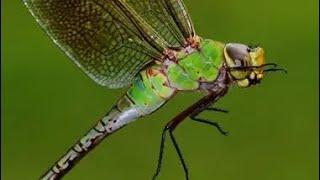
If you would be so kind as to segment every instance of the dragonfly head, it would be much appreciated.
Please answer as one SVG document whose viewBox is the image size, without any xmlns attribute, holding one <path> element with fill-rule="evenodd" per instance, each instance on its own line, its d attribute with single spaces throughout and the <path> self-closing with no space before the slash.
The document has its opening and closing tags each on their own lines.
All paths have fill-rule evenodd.
<svg viewBox="0 0 320 180">
<path fill-rule="evenodd" d="M 265 63 L 264 54 L 264 49 L 260 47 L 250 47 L 243 44 L 233 43 L 228 43 L 224 48 L 224 53 L 226 65 L 229 73 L 232 78 L 236 83 L 240 87 L 248 87 L 255 84 L 259 83 L 263 77 L 264 73 L 270 71 L 287 71 L 280 68 L 276 68 L 277 65 L 273 63 Z M 263 69 L 267 66 L 274 66 L 268 69 Z"/>
<path fill-rule="evenodd" d="M 263 48 L 259 47 L 252 48 L 242 44 L 230 43 L 225 46 L 224 50 L 224 54 L 227 67 L 229 69 L 229 73 L 235 81 L 238 86 L 243 87 L 247 87 L 259 83 L 263 76 L 263 69 L 262 65 L 264 64 L 264 52 Z"/>
</svg>

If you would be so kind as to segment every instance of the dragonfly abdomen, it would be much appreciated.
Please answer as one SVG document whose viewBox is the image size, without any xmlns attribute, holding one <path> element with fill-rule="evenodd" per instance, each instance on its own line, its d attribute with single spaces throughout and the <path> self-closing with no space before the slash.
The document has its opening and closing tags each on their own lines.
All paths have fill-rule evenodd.
<svg viewBox="0 0 320 180">
<path fill-rule="evenodd" d="M 119 103 L 110 110 L 103 118 L 99 120 L 97 124 L 92 128 L 72 147 L 42 176 L 40 180 L 53 180 L 60 179 L 73 167 L 91 150 L 103 140 L 107 136 L 111 134 L 122 127 L 140 116 L 139 111 L 133 106 L 130 108 L 126 108 L 122 106 L 131 106 L 125 103 L 131 103 L 128 101 L 126 102 L 126 96 L 123 97 Z"/>
<path fill-rule="evenodd" d="M 176 89 L 165 85 L 168 83 L 167 77 L 161 71 L 161 67 L 154 66 L 154 67 L 141 71 L 139 75 L 129 88 L 127 92 L 109 112 L 92 128 L 78 141 L 76 145 L 69 149 L 65 155 L 59 159 L 59 161 L 44 174 L 41 179 L 44 180 L 50 180 L 59 179 L 66 173 L 83 157 L 106 137 L 122 127 L 140 117 L 151 113 L 156 110 L 168 100 L 176 93 Z"/>
<path fill-rule="evenodd" d="M 99 120 L 97 124 L 92 128 L 72 147 L 41 177 L 41 180 L 53 180 L 60 179 L 79 161 L 91 150 L 97 145 L 107 136 L 113 133 L 122 127 L 131 122 L 144 115 L 143 110 L 138 101 L 132 101 L 136 99 L 133 99 L 126 93 L 118 102 L 103 118 Z"/>
<path fill-rule="evenodd" d="M 156 110 L 174 95 L 178 91 L 174 88 L 169 86 L 168 79 L 162 71 L 161 66 L 156 65 L 140 72 L 136 79 L 127 91 L 126 96 L 136 107 L 140 112 L 142 116 L 149 114 Z"/>
</svg>

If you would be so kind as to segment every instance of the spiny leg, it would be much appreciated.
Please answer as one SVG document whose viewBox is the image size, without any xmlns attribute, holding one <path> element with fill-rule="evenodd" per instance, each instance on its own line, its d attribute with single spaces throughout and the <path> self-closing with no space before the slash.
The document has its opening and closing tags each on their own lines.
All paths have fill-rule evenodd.
<svg viewBox="0 0 320 180">
<path fill-rule="evenodd" d="M 227 110 L 213 107 L 207 107 L 205 110 L 219 112 L 226 113 L 230 112 Z"/>
<path fill-rule="evenodd" d="M 183 167 L 185 174 L 186 180 L 189 180 L 188 170 L 185 162 L 180 149 L 176 140 L 173 134 L 173 132 L 175 128 L 172 128 L 170 125 L 171 120 L 164 128 L 162 132 L 160 147 L 159 157 L 156 171 L 152 179 L 155 180 L 156 178 L 159 174 L 161 169 L 163 157 L 164 151 L 164 147 L 166 138 L 166 134 L 169 129 L 169 134 L 172 142 L 179 157 L 181 163 Z"/>
<path fill-rule="evenodd" d="M 189 180 L 189 175 L 188 171 L 187 166 L 182 155 L 182 153 L 173 134 L 173 131 L 169 130 L 169 133 L 172 141 L 174 145 L 176 151 L 179 157 L 181 163 L 183 167 L 185 174 L 186 180 Z"/>
<path fill-rule="evenodd" d="M 156 171 L 152 179 L 155 180 L 156 178 L 159 174 L 161 170 L 163 156 L 166 132 L 169 130 L 170 136 L 183 167 L 185 174 L 187 180 L 189 180 L 188 170 L 180 149 L 173 134 L 174 129 L 187 117 L 190 117 L 191 115 L 195 115 L 195 116 L 201 112 L 205 109 L 210 105 L 217 101 L 221 97 L 226 93 L 226 90 L 224 90 L 216 94 L 211 93 L 201 99 L 188 108 L 186 109 L 175 117 L 170 121 L 167 123 L 162 132 L 160 147 L 159 157 Z"/>
<path fill-rule="evenodd" d="M 161 168 L 163 156 L 164 151 L 164 147 L 165 143 L 166 133 L 168 129 L 167 126 L 165 126 L 162 132 L 161 140 L 160 145 L 159 156 L 158 160 L 157 167 L 155 174 L 154 174 L 152 179 L 155 180 L 158 175 L 159 175 Z"/>
<path fill-rule="evenodd" d="M 227 134 L 228 136 L 228 132 L 223 130 L 220 125 L 216 122 L 212 122 L 204 119 L 193 117 L 190 116 L 190 118 L 194 121 L 206 124 L 214 127 L 217 128 L 217 129 L 221 134 L 226 136 Z"/>
<path fill-rule="evenodd" d="M 212 107 L 206 107 L 201 109 L 200 109 L 197 111 L 196 111 L 189 116 L 191 120 L 202 123 L 212 126 L 214 126 L 222 135 L 226 135 L 229 133 L 225 131 L 221 128 L 221 126 L 216 122 L 212 122 L 208 120 L 196 117 L 200 114 L 200 113 L 206 110 L 216 111 L 217 112 L 228 113 L 228 111 L 226 110 L 221 109 Z"/>
<path fill-rule="evenodd" d="M 188 175 L 188 171 L 186 165 L 186 164 L 183 159 L 182 154 L 174 137 L 172 133 L 173 133 L 174 129 L 187 117 L 193 112 L 186 111 L 193 106 L 190 107 L 178 115 L 166 124 L 164 128 L 163 128 L 160 145 L 159 157 L 157 165 L 157 169 L 152 179 L 155 180 L 159 174 L 161 170 L 163 157 L 164 151 L 164 147 L 166 138 L 166 134 L 168 130 L 169 131 L 170 137 L 178 154 L 179 158 L 182 163 L 185 173 L 185 175 L 187 180 L 189 179 Z"/>
</svg>

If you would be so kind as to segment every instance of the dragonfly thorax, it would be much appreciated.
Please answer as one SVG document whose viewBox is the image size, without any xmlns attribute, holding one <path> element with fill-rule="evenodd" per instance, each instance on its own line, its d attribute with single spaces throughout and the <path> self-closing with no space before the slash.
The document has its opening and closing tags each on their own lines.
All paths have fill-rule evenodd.
<svg viewBox="0 0 320 180">
<path fill-rule="evenodd" d="M 191 44 L 184 47 L 179 50 L 175 51 L 172 50 L 168 52 L 162 64 L 162 71 L 168 79 L 168 83 L 171 87 L 175 89 L 184 91 L 185 90 L 189 91 L 192 90 L 202 89 L 201 85 L 205 83 L 210 84 L 216 81 L 219 75 L 219 71 L 223 66 L 224 61 L 223 50 L 224 45 L 219 42 L 206 39 L 202 40 L 195 46 Z"/>
<path fill-rule="evenodd" d="M 219 71 L 219 74 L 216 80 L 212 82 L 201 82 L 200 85 L 201 90 L 203 90 L 210 93 L 211 92 L 219 92 L 228 89 L 228 88 L 231 83 L 230 78 L 228 76 L 228 72 L 224 65 Z"/>
</svg>

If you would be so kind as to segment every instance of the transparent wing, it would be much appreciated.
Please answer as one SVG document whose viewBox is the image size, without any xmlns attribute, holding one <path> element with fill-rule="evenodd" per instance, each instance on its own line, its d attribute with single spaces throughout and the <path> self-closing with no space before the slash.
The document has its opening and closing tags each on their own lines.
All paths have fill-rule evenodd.
<svg viewBox="0 0 320 180">
<path fill-rule="evenodd" d="M 143 20 L 127 9 L 123 2 L 115 0 L 23 0 L 42 28 L 46 31 L 56 44 L 82 69 L 94 80 L 100 84 L 112 88 L 116 88 L 123 87 L 129 84 L 135 76 L 144 66 L 153 61 L 162 57 L 162 53 L 169 44 L 164 40 L 151 28 Z"/>
<path fill-rule="evenodd" d="M 182 0 L 126 0 L 125 2 L 129 4 L 139 14 L 157 33 L 161 35 L 161 37 L 167 41 L 171 47 L 179 47 L 184 44 L 186 39 L 195 35 L 194 29 L 190 18 L 188 13 Z"/>
</svg>

